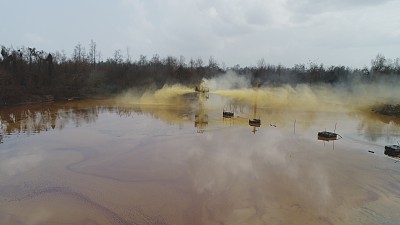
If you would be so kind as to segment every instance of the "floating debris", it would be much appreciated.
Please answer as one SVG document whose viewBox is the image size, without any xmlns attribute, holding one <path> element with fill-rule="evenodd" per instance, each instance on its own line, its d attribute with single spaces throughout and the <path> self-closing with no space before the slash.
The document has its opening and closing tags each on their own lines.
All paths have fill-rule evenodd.
<svg viewBox="0 0 400 225">
<path fill-rule="evenodd" d="M 369 153 L 376 153 L 374 151 L 368 150 Z"/>
<path fill-rule="evenodd" d="M 224 114 L 222 114 L 224 118 L 230 118 L 234 117 L 234 113 L 235 112 L 231 111 L 231 108 L 229 111 L 225 110 L 225 108 L 224 106 L 223 113 Z"/>
<path fill-rule="evenodd" d="M 223 117 L 226 118 L 230 118 L 234 117 L 234 112 L 227 111 L 223 111 Z"/>
<path fill-rule="evenodd" d="M 260 127 L 261 123 L 261 120 L 259 119 L 249 119 L 249 125 L 251 126 Z"/>
<path fill-rule="evenodd" d="M 400 146 L 398 145 L 389 145 L 385 146 L 385 149 L 384 154 L 392 157 L 400 157 Z"/>
<path fill-rule="evenodd" d="M 324 131 L 320 131 L 322 132 L 318 132 L 318 139 L 321 140 L 337 140 L 338 134 L 332 132 Z"/>
<path fill-rule="evenodd" d="M 343 137 L 336 133 L 335 134 L 336 130 L 337 123 L 335 123 L 335 127 L 334 132 L 324 131 L 318 132 L 318 140 L 328 141 L 332 140 L 334 140 L 332 141 L 337 140 L 342 138 Z"/>
</svg>

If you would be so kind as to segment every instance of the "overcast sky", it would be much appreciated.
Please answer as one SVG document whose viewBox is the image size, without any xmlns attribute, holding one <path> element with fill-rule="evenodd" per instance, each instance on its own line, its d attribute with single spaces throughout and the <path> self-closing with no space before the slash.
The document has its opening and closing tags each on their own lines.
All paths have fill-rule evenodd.
<svg viewBox="0 0 400 225">
<path fill-rule="evenodd" d="M 128 47 L 132 58 L 137 60 L 140 53 L 150 58 L 156 53 L 163 57 L 170 55 L 178 57 L 182 55 L 187 59 L 201 57 L 206 63 L 211 55 L 219 63 L 224 62 L 226 66 L 240 65 L 245 66 L 257 65 L 259 59 L 264 58 L 267 63 L 291 66 L 298 63 L 306 64 L 310 62 L 327 65 L 342 65 L 356 67 L 370 66 L 370 61 L 379 53 L 393 59 L 400 57 L 400 0 L 219 0 L 67 0 L 0 0 L 1 15 L 0 36 L 0 45 L 17 47 L 28 46 L 50 52 L 65 50 L 70 56 L 75 45 L 80 43 L 88 48 L 91 38 L 95 41 L 103 59 L 111 57 L 116 49 L 120 49 L 125 56 Z"/>
</svg>

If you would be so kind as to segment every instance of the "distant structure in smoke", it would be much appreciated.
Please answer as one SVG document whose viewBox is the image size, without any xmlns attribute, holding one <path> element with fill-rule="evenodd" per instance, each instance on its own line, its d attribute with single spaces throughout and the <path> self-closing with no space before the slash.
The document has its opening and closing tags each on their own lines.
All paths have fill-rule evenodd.
<svg viewBox="0 0 400 225">
<path fill-rule="evenodd" d="M 200 92 L 204 93 L 209 92 L 209 89 L 206 83 L 206 80 L 203 78 L 200 83 L 201 84 L 199 84 L 195 86 L 195 90 L 196 92 Z"/>
</svg>

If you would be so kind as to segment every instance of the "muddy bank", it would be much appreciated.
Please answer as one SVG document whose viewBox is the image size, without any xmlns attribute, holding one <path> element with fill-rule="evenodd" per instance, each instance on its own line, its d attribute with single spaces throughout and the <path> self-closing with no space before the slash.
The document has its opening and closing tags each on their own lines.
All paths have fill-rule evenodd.
<svg viewBox="0 0 400 225">
<path fill-rule="evenodd" d="M 400 104 L 384 104 L 382 105 L 381 105 L 373 107 L 372 111 L 378 114 L 385 115 L 389 116 L 400 117 Z"/>
</svg>

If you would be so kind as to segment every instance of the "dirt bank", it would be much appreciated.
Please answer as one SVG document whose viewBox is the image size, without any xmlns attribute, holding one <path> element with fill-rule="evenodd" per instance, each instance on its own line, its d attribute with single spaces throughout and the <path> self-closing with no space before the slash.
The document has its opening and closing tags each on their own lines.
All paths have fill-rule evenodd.
<svg viewBox="0 0 400 225">
<path fill-rule="evenodd" d="M 382 105 L 381 105 L 373 107 L 372 111 L 379 114 L 384 115 L 399 117 L 400 117 L 400 104 L 384 104 Z"/>
</svg>

